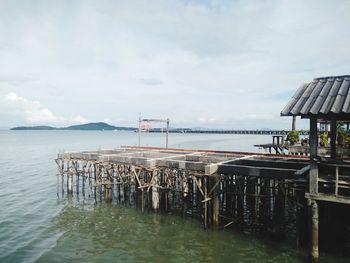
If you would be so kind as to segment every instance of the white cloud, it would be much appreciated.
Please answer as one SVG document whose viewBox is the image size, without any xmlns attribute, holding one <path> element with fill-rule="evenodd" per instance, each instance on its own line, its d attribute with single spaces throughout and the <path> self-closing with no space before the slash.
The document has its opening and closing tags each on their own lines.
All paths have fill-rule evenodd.
<svg viewBox="0 0 350 263">
<path fill-rule="evenodd" d="M 65 118 L 57 116 L 47 108 L 38 101 L 30 100 L 23 97 L 19 96 L 14 92 L 10 92 L 2 99 L 2 103 L 0 105 L 0 111 L 3 115 L 5 113 L 11 116 L 18 118 L 22 122 L 34 125 L 43 124 L 55 124 L 59 125 L 70 124 L 78 124 L 90 122 L 91 121 L 85 118 L 79 114 L 74 117 L 70 118 Z"/>
<path fill-rule="evenodd" d="M 82 124 L 86 123 L 91 122 L 89 119 L 85 118 L 79 114 L 77 115 L 71 119 L 71 122 L 75 124 Z"/>
<path fill-rule="evenodd" d="M 24 119 L 24 121 L 35 124 L 44 124 L 57 123 L 61 121 L 61 119 L 54 115 L 50 110 L 43 106 L 42 106 L 40 102 L 36 101 L 29 100 L 25 98 L 18 96 L 15 92 L 11 92 L 6 95 L 4 103 L 4 108 L 6 108 L 2 110 L 8 109 L 8 114 L 14 115 Z"/>
</svg>

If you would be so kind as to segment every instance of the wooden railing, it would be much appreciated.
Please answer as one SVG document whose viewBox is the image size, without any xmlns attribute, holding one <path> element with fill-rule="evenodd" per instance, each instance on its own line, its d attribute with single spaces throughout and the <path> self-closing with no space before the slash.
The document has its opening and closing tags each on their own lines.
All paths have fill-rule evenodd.
<svg viewBox="0 0 350 263">
<path fill-rule="evenodd" d="M 319 186 L 319 193 L 333 194 L 336 196 L 341 195 L 350 197 L 350 163 L 346 163 L 342 162 L 343 163 L 320 162 L 318 166 L 319 174 L 318 182 Z M 339 192 L 340 188 L 344 190 L 340 194 Z M 333 187 L 333 191 L 329 191 L 332 189 Z"/>
</svg>

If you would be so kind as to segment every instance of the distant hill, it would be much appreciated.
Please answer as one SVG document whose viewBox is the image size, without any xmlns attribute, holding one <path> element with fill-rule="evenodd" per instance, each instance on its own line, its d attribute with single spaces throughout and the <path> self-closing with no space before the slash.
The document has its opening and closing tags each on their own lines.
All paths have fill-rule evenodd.
<svg viewBox="0 0 350 263">
<path fill-rule="evenodd" d="M 137 130 L 137 128 L 127 127 L 114 126 L 103 122 L 98 122 L 96 123 L 90 123 L 78 125 L 74 125 L 60 128 L 48 126 L 22 126 L 11 128 L 11 130 L 91 130 L 95 131 L 99 130 L 100 131 L 107 130 L 111 131 L 112 130 L 116 130 L 133 131 Z"/>
<path fill-rule="evenodd" d="M 68 130 L 114 130 L 119 129 L 115 126 L 113 126 L 103 122 L 99 122 L 95 123 L 90 123 L 78 125 L 74 125 L 66 127 L 61 129 Z"/>
<path fill-rule="evenodd" d="M 11 128 L 11 130 L 53 130 L 58 129 L 50 126 L 20 126 L 18 127 Z"/>
</svg>

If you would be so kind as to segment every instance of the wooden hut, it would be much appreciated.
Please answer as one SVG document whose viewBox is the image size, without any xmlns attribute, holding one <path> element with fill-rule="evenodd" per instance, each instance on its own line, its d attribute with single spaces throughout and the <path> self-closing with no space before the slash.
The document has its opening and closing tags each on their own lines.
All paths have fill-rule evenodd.
<svg viewBox="0 0 350 263">
<path fill-rule="evenodd" d="M 297 90 L 295 94 L 282 111 L 280 116 L 299 116 L 310 120 L 310 133 L 309 137 L 310 151 L 309 189 L 305 196 L 308 200 L 311 212 L 312 231 L 311 242 L 312 240 L 311 253 L 313 261 L 317 261 L 318 257 L 319 221 L 319 217 L 318 202 L 333 202 L 346 204 L 350 204 L 350 162 L 344 158 L 344 150 L 337 139 L 337 124 L 339 129 L 339 124 L 350 123 L 350 75 L 336 76 L 316 78 L 311 82 L 304 84 Z M 318 125 L 321 123 L 330 123 L 330 155 L 321 157 L 318 153 L 319 139 L 319 132 Z"/>
</svg>

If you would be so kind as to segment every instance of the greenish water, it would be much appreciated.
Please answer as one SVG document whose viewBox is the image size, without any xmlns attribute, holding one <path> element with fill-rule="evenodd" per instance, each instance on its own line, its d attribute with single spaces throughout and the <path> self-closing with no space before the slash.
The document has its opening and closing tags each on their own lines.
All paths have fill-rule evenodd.
<svg viewBox="0 0 350 263">
<path fill-rule="evenodd" d="M 200 223 L 192 219 L 171 215 L 148 213 L 143 214 L 137 209 L 114 204 L 95 204 L 93 199 L 57 198 L 56 191 L 56 167 L 53 160 L 58 152 L 63 150 L 72 151 L 114 148 L 124 145 L 137 145 L 137 135 L 133 133 L 112 132 L 44 131 L 0 131 L 0 263 L 25 262 L 243 262 L 307 262 L 305 252 L 296 250 L 289 244 L 262 241 L 254 237 L 220 229 L 203 229 Z M 254 150 L 253 144 L 271 141 L 270 136 L 215 135 L 175 134 L 170 136 L 170 147 L 250 151 Z M 165 140 L 163 134 L 144 134 L 143 145 L 162 146 Z M 350 262 L 344 258 L 322 254 L 321 262 Z"/>
</svg>

